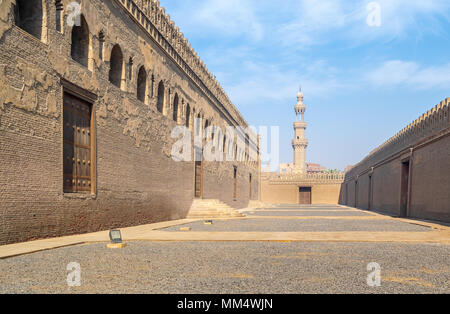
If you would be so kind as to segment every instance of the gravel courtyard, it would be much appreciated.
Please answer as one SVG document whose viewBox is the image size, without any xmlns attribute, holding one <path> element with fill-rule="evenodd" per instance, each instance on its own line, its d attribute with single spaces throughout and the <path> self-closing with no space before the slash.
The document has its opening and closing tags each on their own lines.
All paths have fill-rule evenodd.
<svg viewBox="0 0 450 314">
<path fill-rule="evenodd" d="M 67 247 L 7 258 L 0 260 L 0 293 L 209 293 L 233 293 L 237 294 L 262 293 L 450 293 L 450 249 L 448 244 L 434 243 L 376 243 L 253 241 L 192 241 L 181 242 L 159 241 L 130 241 L 124 249 L 107 249 L 105 243 L 94 243 Z M 277 209 L 257 210 L 246 214 L 257 218 L 237 220 L 214 220 L 213 225 L 204 225 L 202 221 L 158 230 L 166 233 L 179 232 L 180 227 L 190 227 L 194 231 L 207 233 L 217 231 L 223 232 L 270 231 L 282 232 L 291 231 L 314 231 L 318 232 L 363 230 L 370 231 L 434 232 L 432 228 L 393 220 L 323 219 L 298 219 L 297 215 L 301 215 L 310 209 L 303 207 L 280 206 L 278 210 L 299 210 L 285 219 L 270 218 L 270 216 L 278 216 Z M 68 274 L 67 265 L 72 262 L 78 263 L 81 268 L 81 287 L 69 287 L 66 280 Z M 370 271 L 366 266 L 373 261 L 381 266 L 381 287 L 371 287 L 366 283 Z M 342 208 L 334 208 L 335 213 L 329 211 L 326 216 L 340 215 Z"/>
</svg>

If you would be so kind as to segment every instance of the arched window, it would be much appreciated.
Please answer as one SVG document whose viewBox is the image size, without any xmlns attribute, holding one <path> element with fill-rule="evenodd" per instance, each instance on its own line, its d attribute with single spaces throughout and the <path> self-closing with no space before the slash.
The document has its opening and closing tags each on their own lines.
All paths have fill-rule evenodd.
<svg viewBox="0 0 450 314">
<path fill-rule="evenodd" d="M 191 115 L 190 110 L 191 112 L 189 104 L 187 104 L 186 111 L 186 124 L 185 124 L 187 128 L 190 128 L 190 113 Z"/>
<path fill-rule="evenodd" d="M 138 71 L 137 90 L 137 97 L 140 101 L 145 102 L 146 93 L 147 83 L 147 74 L 144 66 L 141 66 L 139 72 Z"/>
<path fill-rule="evenodd" d="M 164 103 L 165 97 L 164 93 L 165 91 L 164 87 L 164 83 L 161 81 L 158 86 L 158 95 L 157 106 L 157 110 L 161 113 L 163 113 L 164 107 Z"/>
<path fill-rule="evenodd" d="M 223 152 L 226 152 L 226 143 L 227 139 L 225 134 L 223 137 Z"/>
<path fill-rule="evenodd" d="M 175 94 L 175 96 L 173 106 L 173 121 L 178 122 L 178 117 L 179 99 L 178 94 Z"/>
<path fill-rule="evenodd" d="M 80 26 L 74 25 L 72 29 L 72 38 L 71 51 L 71 55 L 73 59 L 84 66 L 88 67 L 89 53 L 89 29 L 87 24 L 83 15 L 81 15 L 80 22 Z"/>
<path fill-rule="evenodd" d="M 32 35 L 41 40 L 42 33 L 43 15 L 42 0 L 16 0 L 16 4 L 14 7 L 14 12 L 15 24 L 22 29 Z"/>
<path fill-rule="evenodd" d="M 113 84 L 120 88 L 121 86 L 123 67 L 123 55 L 120 46 L 116 44 L 113 48 L 111 53 L 110 62 L 109 81 Z"/>
<path fill-rule="evenodd" d="M 201 121 L 201 115 L 202 114 L 198 113 L 197 117 L 194 122 L 195 132 L 196 135 L 200 135 L 201 131 L 202 124 Z"/>
<path fill-rule="evenodd" d="M 205 136 L 206 139 L 209 139 L 209 134 L 206 132 L 208 132 L 207 128 L 209 127 L 209 122 L 206 118 L 205 121 L 203 130 L 204 134 L 201 136 Z"/>
</svg>

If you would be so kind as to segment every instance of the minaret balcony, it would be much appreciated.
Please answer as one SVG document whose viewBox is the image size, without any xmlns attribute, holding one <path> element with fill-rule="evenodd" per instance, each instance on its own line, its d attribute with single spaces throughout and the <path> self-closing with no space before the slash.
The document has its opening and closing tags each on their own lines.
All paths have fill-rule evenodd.
<svg viewBox="0 0 450 314">
<path fill-rule="evenodd" d="M 305 113 L 306 111 L 306 106 L 302 104 L 302 105 L 297 104 L 294 108 L 295 112 L 298 113 Z"/>
<path fill-rule="evenodd" d="M 307 139 L 294 139 L 292 142 L 292 144 L 294 148 L 299 147 L 307 147 L 309 143 Z"/>
<path fill-rule="evenodd" d="M 306 130 L 307 126 L 307 122 L 299 121 L 295 122 L 294 123 L 294 128 L 296 129 L 301 128 L 305 128 Z"/>
</svg>

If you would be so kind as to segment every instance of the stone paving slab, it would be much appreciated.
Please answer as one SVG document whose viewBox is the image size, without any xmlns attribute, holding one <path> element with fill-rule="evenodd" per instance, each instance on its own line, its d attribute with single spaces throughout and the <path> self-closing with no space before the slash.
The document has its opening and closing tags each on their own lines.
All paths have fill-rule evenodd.
<svg viewBox="0 0 450 314">
<path fill-rule="evenodd" d="M 445 231 L 423 232 L 363 232 L 359 231 L 349 232 L 179 232 L 150 231 L 126 240 L 131 241 L 138 241 L 142 240 L 153 241 L 178 241 L 182 242 L 191 241 L 236 241 L 240 242 L 244 241 L 259 241 L 304 242 L 377 242 L 428 243 L 450 244 L 450 232 Z"/>
<path fill-rule="evenodd" d="M 240 212 L 324 212 L 322 211 L 329 212 L 362 212 L 359 210 L 337 209 L 326 209 L 322 210 L 316 209 L 277 209 L 276 210 L 270 209 L 246 209 L 244 210 L 240 210 Z"/>
<path fill-rule="evenodd" d="M 336 210 L 343 211 L 358 211 L 358 209 L 352 208 L 342 208 L 334 206 L 329 206 L 325 207 L 285 207 L 265 208 L 255 208 L 251 210 L 256 210 L 277 211 L 283 211 L 287 210 L 296 211 L 323 211 L 321 210 L 328 211 L 332 211 Z"/>
<path fill-rule="evenodd" d="M 429 227 L 411 224 L 397 221 L 378 218 L 374 219 L 368 219 L 365 217 L 354 217 L 357 219 L 349 219 L 352 217 L 342 217 L 346 219 L 341 219 L 334 217 L 331 219 L 323 219 L 319 217 L 314 219 L 307 217 L 301 219 L 286 217 L 283 219 L 276 219 L 272 217 L 258 218 L 247 217 L 246 219 L 238 219 L 231 221 L 217 220 L 213 220 L 213 225 L 205 225 L 202 220 L 185 225 L 195 231 L 218 232 L 255 232 L 259 231 L 264 232 L 325 232 L 380 231 L 407 232 L 430 232 L 434 230 Z M 170 227 L 161 230 L 171 232 L 180 232 L 178 227 Z"/>
<path fill-rule="evenodd" d="M 1 246 L 0 247 L 0 259 L 20 255 L 62 247 L 75 245 L 92 242 L 109 242 L 109 230 L 99 232 L 77 235 L 46 239 L 32 241 Z M 196 221 L 195 219 L 184 219 L 182 220 L 178 220 L 133 227 L 125 228 L 121 229 L 121 232 L 124 239 L 133 237 L 137 234 L 140 234 L 142 230 L 150 231 L 168 227 L 175 225 L 179 225 Z"/>
<path fill-rule="evenodd" d="M 247 215 L 252 216 L 313 216 L 311 217 L 318 216 L 375 216 L 366 212 L 356 211 L 328 211 L 322 210 L 324 211 L 257 211 L 246 213 Z"/>
</svg>

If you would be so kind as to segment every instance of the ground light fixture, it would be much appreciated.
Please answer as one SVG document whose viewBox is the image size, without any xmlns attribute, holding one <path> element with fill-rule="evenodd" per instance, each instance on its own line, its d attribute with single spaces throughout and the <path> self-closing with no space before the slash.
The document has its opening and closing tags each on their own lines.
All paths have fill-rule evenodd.
<svg viewBox="0 0 450 314">
<path fill-rule="evenodd" d="M 121 232 L 122 231 L 113 229 L 109 231 L 109 237 L 111 242 L 107 245 L 107 248 L 123 248 L 127 245 L 124 243 L 123 244 Z"/>
</svg>

